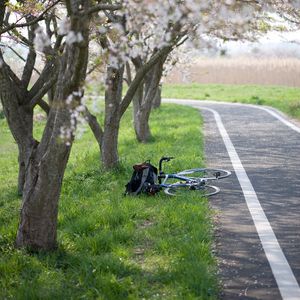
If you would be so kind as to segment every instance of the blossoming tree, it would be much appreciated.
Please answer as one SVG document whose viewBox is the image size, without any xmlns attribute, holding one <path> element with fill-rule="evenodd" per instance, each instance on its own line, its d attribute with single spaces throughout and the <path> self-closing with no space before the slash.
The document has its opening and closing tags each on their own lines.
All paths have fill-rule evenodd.
<svg viewBox="0 0 300 300">
<path fill-rule="evenodd" d="M 72 113 L 80 104 L 88 57 L 89 33 L 89 26 L 91 15 L 96 11 L 103 9 L 117 9 L 114 5 L 91 4 L 91 1 L 69 0 L 66 2 L 66 10 L 69 26 L 67 32 L 63 28 L 57 35 L 54 45 L 51 43 L 49 32 L 47 36 L 43 30 L 37 27 L 37 23 L 42 20 L 48 21 L 46 14 L 58 1 L 49 1 L 43 12 L 35 16 L 26 9 L 26 2 L 20 2 L 17 22 L 9 24 L 9 13 L 7 9 L 8 3 L 1 2 L 0 11 L 1 38 L 7 32 L 12 33 L 31 47 L 26 62 L 21 80 L 14 74 L 1 55 L 0 79 L 1 89 L 1 99 L 6 117 L 14 137 L 20 148 L 25 144 L 24 169 L 25 174 L 20 222 L 16 242 L 17 247 L 27 247 L 34 250 L 49 250 L 56 247 L 56 232 L 58 203 L 63 176 L 70 152 L 74 135 L 68 131 L 69 139 L 63 143 L 61 139 L 62 128 L 74 128 Z M 50 104 L 47 121 L 41 141 L 37 142 L 32 136 L 32 112 L 35 104 L 43 104 L 41 98 L 52 85 L 52 76 L 47 77 L 54 72 L 56 74 L 53 98 Z M 46 69 L 28 92 L 28 85 L 34 65 L 35 51 L 33 47 L 33 41 L 38 50 L 43 51 L 47 57 Z M 28 38 L 22 36 L 16 29 L 28 27 Z M 49 29 L 58 27 L 54 23 Z M 33 5 L 35 1 L 29 1 L 28 4 Z M 20 20 L 25 20 L 22 24 Z"/>
<path fill-rule="evenodd" d="M 49 108 L 47 103 L 42 99 L 49 89 L 56 81 L 55 61 L 54 57 L 49 57 L 41 72 L 39 74 L 39 79 L 30 87 L 30 81 L 35 68 L 36 58 L 36 52 L 34 45 L 35 31 L 38 30 L 37 19 L 31 15 L 27 14 L 24 18 L 24 22 L 20 24 L 9 24 L 9 13 L 5 13 L 6 5 L 3 0 L 0 5 L 0 13 L 1 38 L 5 46 L 6 39 L 13 39 L 29 48 L 21 76 L 19 77 L 5 61 L 3 55 L 3 51 L 0 51 L 0 96 L 6 118 L 19 150 L 19 170 L 18 191 L 22 195 L 25 179 L 25 174 L 26 164 L 34 147 L 38 144 L 34 138 L 32 133 L 33 125 L 33 110 L 36 105 L 41 106 L 48 114 Z M 47 19 L 49 25 L 51 21 L 51 14 L 46 14 L 52 6 L 51 3 L 41 16 Z M 16 12 L 16 15 L 25 14 L 30 9 L 34 9 L 34 5 L 22 6 L 23 12 Z M 53 48 L 48 48 L 49 52 L 55 52 L 60 45 L 59 41 Z M 22 26 L 25 28 L 22 32 L 16 30 Z M 27 37 L 21 33 L 27 32 Z"/>
<path fill-rule="evenodd" d="M 279 3 L 295 5 L 295 1 L 263 0 L 187 0 L 183 1 L 173 0 L 133 0 L 111 1 L 71 0 L 61 1 L 57 0 L 29 1 L 17 1 L 17 6 L 5 1 L 0 1 L 0 39 L 13 38 L 27 46 L 28 50 L 21 78 L 15 74 L 0 50 L 0 97 L 9 127 L 19 147 L 19 191 L 23 193 L 20 224 L 18 230 L 16 244 L 20 247 L 28 247 L 35 250 L 50 250 L 56 247 L 56 235 L 58 204 L 63 177 L 71 149 L 78 120 L 77 116 L 82 113 L 87 117 L 101 148 L 101 155 L 104 166 L 110 168 L 119 163 L 117 147 L 120 120 L 133 98 L 137 134 L 142 141 L 148 139 L 150 133 L 146 125 L 151 107 L 151 102 L 160 79 L 162 67 L 169 53 L 187 37 L 206 47 L 206 36 L 214 36 L 227 39 L 248 37 L 247 35 L 255 26 L 259 13 L 267 9 L 279 7 Z M 103 47 L 102 57 L 107 58 L 105 104 L 105 119 L 103 129 L 82 103 L 83 90 L 88 62 L 91 29 Z M 41 106 L 48 114 L 46 125 L 40 143 L 33 136 L 33 110 L 36 105 Z M 130 83 L 126 95 L 122 96 L 123 79 L 126 64 L 133 64 L 135 68 L 134 76 L 128 77 Z M 36 65 L 37 50 L 44 54 L 45 65 L 31 87 L 30 82 Z M 59 25 L 54 8 L 59 5 L 59 14 L 64 16 Z M 48 103 L 42 99 L 48 93 Z M 96 14 L 103 11 L 102 16 Z"/>
<path fill-rule="evenodd" d="M 107 168 L 115 167 L 119 162 L 117 143 L 120 120 L 129 103 L 133 100 L 133 113 L 135 132 L 139 141 L 146 142 L 150 139 L 151 135 L 148 121 L 150 114 L 153 100 L 156 96 L 164 64 L 169 54 L 184 41 L 188 39 L 206 48 L 208 36 L 222 37 L 227 39 L 244 37 L 249 28 L 255 23 L 255 13 L 262 8 L 257 1 L 203 1 L 199 0 L 181 1 L 165 1 L 161 0 L 151 1 L 142 0 L 138 1 L 127 0 L 121 2 L 124 4 L 120 10 L 104 15 L 105 23 L 98 31 L 100 44 L 108 55 L 105 100 L 105 120 L 103 130 L 100 126 L 95 126 L 98 130 L 98 139 L 101 150 L 101 157 L 103 165 Z M 125 69 L 127 74 L 128 91 L 122 99 L 122 88 Z M 135 70 L 135 77 L 129 70 L 133 65 Z"/>
</svg>

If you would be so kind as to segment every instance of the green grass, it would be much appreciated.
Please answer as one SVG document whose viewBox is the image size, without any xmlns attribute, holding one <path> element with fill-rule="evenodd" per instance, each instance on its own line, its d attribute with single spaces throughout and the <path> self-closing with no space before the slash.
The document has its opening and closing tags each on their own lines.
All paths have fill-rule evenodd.
<svg viewBox="0 0 300 300">
<path fill-rule="evenodd" d="M 17 174 L 17 148 L 10 135 L 5 120 L 0 120 L 0 241 L 0 299 L 160 299 L 217 299 L 218 287 L 216 276 L 216 263 L 211 253 L 212 235 L 211 212 L 208 206 L 207 200 L 192 196 L 188 199 L 167 196 L 163 194 L 152 197 L 123 197 L 124 186 L 131 176 L 133 164 L 147 159 L 156 164 L 161 155 L 173 155 L 177 158 L 168 164 L 167 168 L 172 171 L 203 165 L 203 143 L 200 129 L 202 124 L 199 113 L 191 108 L 164 104 L 161 109 L 154 111 L 151 120 L 153 139 L 148 145 L 137 143 L 133 133 L 130 110 L 122 122 L 119 148 L 122 166 L 117 170 L 110 172 L 105 172 L 100 168 L 98 147 L 89 131 L 80 139 L 75 142 L 65 176 L 60 203 L 58 221 L 58 250 L 50 254 L 30 254 L 14 248 L 14 243 L 18 222 L 20 203 L 16 190 Z M 41 134 L 42 123 L 36 129 L 37 136 Z"/>
<path fill-rule="evenodd" d="M 300 88 L 296 88 L 279 86 L 240 85 L 210 84 L 163 84 L 162 96 L 168 98 L 175 98 L 217 100 L 222 101 L 246 103 L 271 106 L 278 109 L 291 116 L 300 119 Z"/>
</svg>

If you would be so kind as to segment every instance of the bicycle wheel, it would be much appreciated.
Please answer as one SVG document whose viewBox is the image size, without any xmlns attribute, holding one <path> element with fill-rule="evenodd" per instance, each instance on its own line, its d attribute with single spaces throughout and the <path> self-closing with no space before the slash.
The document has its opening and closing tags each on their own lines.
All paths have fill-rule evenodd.
<svg viewBox="0 0 300 300">
<path fill-rule="evenodd" d="M 182 176 L 184 176 L 193 179 L 217 180 L 220 179 L 225 178 L 231 175 L 231 172 L 227 170 L 222 169 L 202 168 L 194 168 L 196 169 L 191 169 L 182 171 L 176 174 Z"/>
<path fill-rule="evenodd" d="M 192 186 L 184 185 L 174 185 L 164 189 L 164 191 L 167 195 L 176 196 L 183 196 L 194 195 L 196 194 L 197 196 L 206 197 L 211 196 L 217 194 L 220 190 L 219 188 L 215 186 L 205 185 L 190 185 Z"/>
</svg>

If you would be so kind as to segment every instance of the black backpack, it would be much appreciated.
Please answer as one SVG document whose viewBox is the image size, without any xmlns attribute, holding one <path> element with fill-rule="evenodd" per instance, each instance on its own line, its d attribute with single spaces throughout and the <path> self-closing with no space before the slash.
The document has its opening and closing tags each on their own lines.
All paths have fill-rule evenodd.
<svg viewBox="0 0 300 300">
<path fill-rule="evenodd" d="M 134 165 L 133 167 L 134 171 L 132 175 L 131 179 L 126 185 L 125 195 L 137 195 L 143 192 L 148 194 L 153 195 L 159 191 L 159 187 L 160 186 L 156 185 L 158 171 L 156 167 L 150 164 L 150 162 L 145 162 L 143 163 Z"/>
</svg>

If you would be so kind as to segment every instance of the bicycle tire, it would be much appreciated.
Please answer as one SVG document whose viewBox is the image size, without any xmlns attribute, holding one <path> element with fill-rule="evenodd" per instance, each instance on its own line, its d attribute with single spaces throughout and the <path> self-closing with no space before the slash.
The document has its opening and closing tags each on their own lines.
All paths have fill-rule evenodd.
<svg viewBox="0 0 300 300">
<path fill-rule="evenodd" d="M 177 175 L 182 176 L 196 180 L 199 179 L 203 179 L 208 181 L 222 179 L 230 176 L 231 174 L 231 172 L 227 170 L 222 169 L 204 168 L 194 168 L 196 169 L 191 169 L 182 171 L 178 173 L 177 174 Z"/>
<path fill-rule="evenodd" d="M 191 193 L 199 195 L 203 197 L 206 197 L 214 195 L 218 193 L 219 193 L 220 189 L 218 187 L 209 185 L 194 185 L 190 186 L 186 185 L 174 185 L 164 189 L 164 191 L 167 195 L 174 196 L 186 196 Z"/>
</svg>

